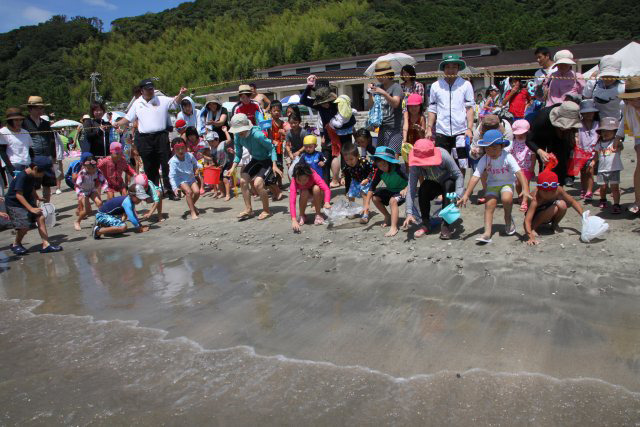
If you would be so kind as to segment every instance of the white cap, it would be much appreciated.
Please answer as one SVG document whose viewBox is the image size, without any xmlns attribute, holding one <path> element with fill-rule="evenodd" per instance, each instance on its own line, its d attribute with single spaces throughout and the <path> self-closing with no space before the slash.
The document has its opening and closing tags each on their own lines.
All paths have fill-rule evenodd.
<svg viewBox="0 0 640 427">
<path fill-rule="evenodd" d="M 208 141 L 216 140 L 219 139 L 219 136 L 217 132 L 213 131 L 208 131 L 205 136 L 205 140 Z"/>
<path fill-rule="evenodd" d="M 251 130 L 253 126 L 246 114 L 241 113 L 237 113 L 231 118 L 230 123 L 230 127 L 229 132 L 234 134 L 246 131 Z"/>
<path fill-rule="evenodd" d="M 619 77 L 622 65 L 621 60 L 617 58 L 612 55 L 606 55 L 601 58 L 599 65 L 599 77 Z"/>
<path fill-rule="evenodd" d="M 577 64 L 573 61 L 573 54 L 568 50 L 559 50 L 554 56 L 554 63 L 557 64 L 566 64 L 573 65 Z"/>
<path fill-rule="evenodd" d="M 145 190 L 144 186 L 139 184 L 136 184 L 136 191 L 135 195 L 138 199 L 143 200 L 145 200 L 150 197 L 146 191 Z"/>
</svg>

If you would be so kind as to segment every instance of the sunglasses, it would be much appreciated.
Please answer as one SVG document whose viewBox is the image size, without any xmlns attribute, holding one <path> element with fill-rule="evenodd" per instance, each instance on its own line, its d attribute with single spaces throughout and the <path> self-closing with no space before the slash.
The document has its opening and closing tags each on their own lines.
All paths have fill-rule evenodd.
<svg viewBox="0 0 640 427">
<path fill-rule="evenodd" d="M 544 182 L 542 183 L 536 184 L 537 187 L 542 187 L 540 188 L 546 189 L 550 188 L 554 189 L 558 188 L 559 184 L 558 182 Z"/>
</svg>

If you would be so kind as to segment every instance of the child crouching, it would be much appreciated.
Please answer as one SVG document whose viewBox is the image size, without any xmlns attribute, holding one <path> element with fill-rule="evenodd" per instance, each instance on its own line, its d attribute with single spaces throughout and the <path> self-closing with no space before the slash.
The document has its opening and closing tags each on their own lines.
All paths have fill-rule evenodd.
<svg viewBox="0 0 640 427">
<path fill-rule="evenodd" d="M 387 237 L 394 237 L 398 232 L 399 207 L 405 202 L 407 192 L 408 180 L 407 176 L 401 169 L 394 150 L 390 147 L 386 146 L 381 146 L 376 148 L 376 152 L 373 156 L 376 160 L 376 165 L 379 171 L 372 180 L 371 187 L 368 194 L 373 194 L 373 201 L 375 205 L 385 218 L 382 227 L 390 226 L 390 230 L 384 235 Z M 385 183 L 385 188 L 376 189 L 381 180 Z M 386 206 L 390 206 L 391 214 L 387 211 Z"/>
<path fill-rule="evenodd" d="M 305 223 L 306 219 L 305 211 L 310 197 L 313 199 L 313 205 L 315 209 L 315 216 L 314 225 L 320 225 L 324 224 L 324 219 L 321 212 L 322 207 L 326 208 L 330 208 L 330 202 L 331 192 L 328 186 L 322 178 L 308 165 L 304 161 L 300 161 L 294 168 L 290 188 L 290 209 L 293 232 L 299 232 L 301 226 Z M 298 218 L 296 214 L 296 200 L 298 191 L 300 194 L 300 217 Z M 323 195 L 324 197 L 324 206 L 323 203 Z"/>
<path fill-rule="evenodd" d="M 147 200 L 148 196 L 142 187 L 134 184 L 128 188 L 129 192 L 127 196 L 120 196 L 107 200 L 99 209 L 96 215 L 96 224 L 93 229 L 93 237 L 97 240 L 106 235 L 111 235 L 124 233 L 127 229 L 126 223 L 123 219 L 123 215 L 132 223 L 135 232 L 145 232 L 149 230 L 149 226 L 142 226 L 137 217 L 135 210 L 135 205 L 139 204 L 142 200 Z"/>
</svg>

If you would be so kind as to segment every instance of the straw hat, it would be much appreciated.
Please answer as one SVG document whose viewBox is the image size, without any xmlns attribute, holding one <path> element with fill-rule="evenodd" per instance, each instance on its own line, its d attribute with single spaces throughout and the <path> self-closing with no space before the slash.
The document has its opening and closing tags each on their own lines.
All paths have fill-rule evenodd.
<svg viewBox="0 0 640 427">
<path fill-rule="evenodd" d="M 374 77 L 375 76 L 382 76 L 388 74 L 395 74 L 395 72 L 390 62 L 386 61 L 382 60 L 384 61 L 378 61 L 375 65 Z"/>
<path fill-rule="evenodd" d="M 250 86 L 248 85 L 240 85 L 238 89 L 238 93 L 241 94 L 252 94 L 253 92 Z"/>
<path fill-rule="evenodd" d="M 554 62 L 557 66 L 557 64 L 561 64 L 576 65 L 576 64 L 573 60 L 573 54 L 568 50 L 559 50 L 554 56 Z"/>
<path fill-rule="evenodd" d="M 640 97 L 640 77 L 636 76 L 630 78 L 626 80 L 625 88 L 625 92 L 619 95 L 619 98 L 624 99 L 632 99 Z"/>
<path fill-rule="evenodd" d="M 30 96 L 28 99 L 27 103 L 22 106 L 24 107 L 35 106 L 42 107 L 49 106 L 52 104 L 45 104 L 43 101 L 42 97 L 38 96 Z"/>
<path fill-rule="evenodd" d="M 11 107 L 6 110 L 6 120 L 19 119 L 24 119 L 24 117 L 21 111 L 21 109 L 13 107 Z"/>
<path fill-rule="evenodd" d="M 564 101 L 564 102 L 550 111 L 550 118 L 551 124 L 555 127 L 563 129 L 570 129 L 572 128 L 577 129 L 582 127 L 580 116 L 580 110 L 579 105 L 571 101 Z"/>
</svg>

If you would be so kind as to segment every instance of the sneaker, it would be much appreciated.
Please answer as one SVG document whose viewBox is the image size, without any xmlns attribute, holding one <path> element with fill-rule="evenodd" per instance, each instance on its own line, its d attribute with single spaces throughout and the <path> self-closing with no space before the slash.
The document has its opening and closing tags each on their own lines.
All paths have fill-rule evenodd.
<svg viewBox="0 0 640 427">
<path fill-rule="evenodd" d="M 98 233 L 98 232 L 100 229 L 100 227 L 98 226 L 94 226 L 92 233 L 93 238 L 96 240 L 100 239 L 101 237 Z"/>
<path fill-rule="evenodd" d="M 55 193 L 57 195 L 63 194 L 62 193 L 61 189 L 58 188 Z"/>
<path fill-rule="evenodd" d="M 59 246 L 50 245 L 45 248 L 39 250 L 40 253 L 51 253 L 58 252 L 63 250 L 64 249 L 60 246 Z"/>
<path fill-rule="evenodd" d="M 602 209 L 608 208 L 607 207 L 607 200 L 605 199 L 600 199 L 598 207 Z"/>
<path fill-rule="evenodd" d="M 12 252 L 16 255 L 23 255 L 27 253 L 28 251 L 24 246 L 20 245 L 15 245 L 11 244 L 10 248 Z"/>
</svg>

